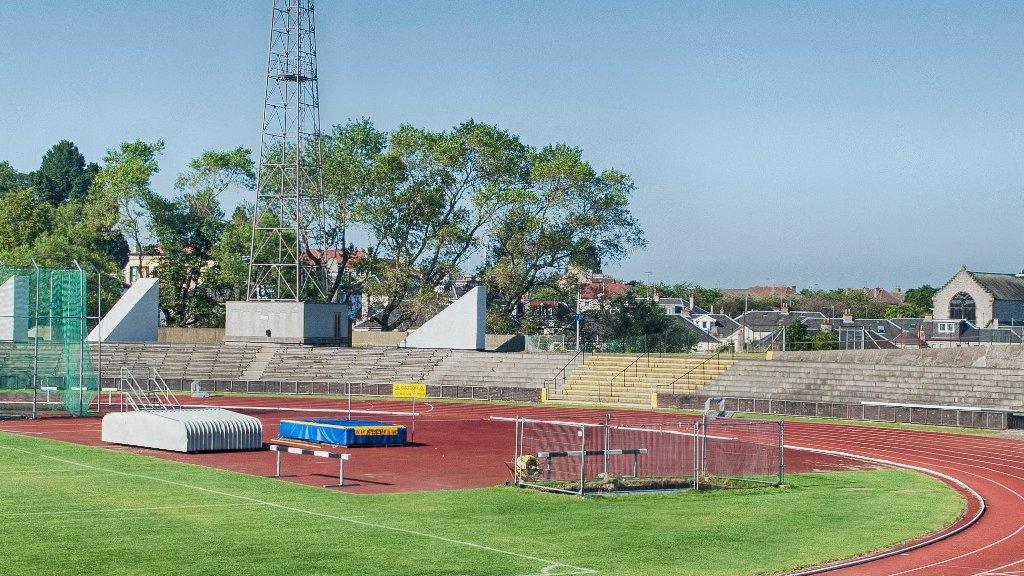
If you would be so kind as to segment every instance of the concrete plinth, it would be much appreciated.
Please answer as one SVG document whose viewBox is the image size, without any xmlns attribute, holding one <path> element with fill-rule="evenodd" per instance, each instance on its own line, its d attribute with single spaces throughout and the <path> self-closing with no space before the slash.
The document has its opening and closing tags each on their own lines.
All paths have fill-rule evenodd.
<svg viewBox="0 0 1024 576">
<path fill-rule="evenodd" d="M 230 301 L 226 303 L 225 341 L 256 342 L 266 342 L 319 345 L 350 345 L 351 341 L 348 306 L 342 303 L 278 301 Z"/>
</svg>

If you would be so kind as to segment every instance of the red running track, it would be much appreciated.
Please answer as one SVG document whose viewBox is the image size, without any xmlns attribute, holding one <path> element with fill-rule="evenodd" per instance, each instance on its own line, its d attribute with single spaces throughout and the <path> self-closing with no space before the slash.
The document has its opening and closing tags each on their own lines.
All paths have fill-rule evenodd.
<svg viewBox="0 0 1024 576">
<path fill-rule="evenodd" d="M 795 450 L 800 447 L 842 452 L 933 470 L 964 482 L 984 498 L 987 510 L 975 524 L 948 538 L 913 551 L 834 571 L 828 574 L 858 575 L 1001 576 L 1024 575 L 1024 443 L 1020 440 L 844 425 L 789 422 L 785 428 L 787 471 L 840 469 L 865 466 L 857 461 Z M 512 458 L 512 424 L 486 420 L 490 416 L 520 416 L 596 422 L 610 411 L 618 422 L 673 423 L 690 421 L 686 416 L 650 412 L 542 406 L 443 404 L 417 406 L 421 414 L 416 423 L 416 447 L 355 449 L 347 472 L 354 484 L 345 491 L 368 492 L 444 489 L 492 485 L 508 480 L 509 474 L 504 462 Z M 281 418 L 331 415 L 297 412 L 288 408 L 345 409 L 344 401 L 294 397 L 221 397 L 195 401 L 213 405 L 241 407 L 265 421 L 265 439 L 271 440 Z M 99 419 L 48 419 L 0 423 L 0 430 L 23 433 L 99 446 Z M 122 447 L 116 449 L 267 476 L 273 471 L 273 455 L 268 452 L 246 453 L 182 454 Z M 335 472 L 334 461 L 296 456 L 284 462 L 288 480 L 320 485 Z M 409 411 L 409 402 L 384 401 L 357 402 L 352 407 L 365 410 Z M 979 506 L 969 498 L 970 505 L 961 523 L 975 515 Z M 285 408 L 278 410 L 251 410 L 259 406 Z"/>
</svg>

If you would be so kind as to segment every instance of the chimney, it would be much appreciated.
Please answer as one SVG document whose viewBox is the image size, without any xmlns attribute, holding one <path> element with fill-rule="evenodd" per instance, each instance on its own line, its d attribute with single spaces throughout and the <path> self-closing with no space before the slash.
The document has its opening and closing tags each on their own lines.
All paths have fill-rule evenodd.
<svg viewBox="0 0 1024 576">
<path fill-rule="evenodd" d="M 820 326 L 820 330 L 826 332 L 832 332 L 832 320 L 829 318 L 825 318 L 822 322 Z"/>
<path fill-rule="evenodd" d="M 789 314 L 790 312 L 789 303 L 785 301 L 784 300 L 781 304 L 781 313 L 784 314 Z"/>
<path fill-rule="evenodd" d="M 691 311 L 695 308 L 695 300 L 693 295 L 691 294 L 689 297 L 689 307 Z"/>
<path fill-rule="evenodd" d="M 845 308 L 843 311 L 843 323 L 853 323 L 853 316 L 851 308 Z"/>
</svg>

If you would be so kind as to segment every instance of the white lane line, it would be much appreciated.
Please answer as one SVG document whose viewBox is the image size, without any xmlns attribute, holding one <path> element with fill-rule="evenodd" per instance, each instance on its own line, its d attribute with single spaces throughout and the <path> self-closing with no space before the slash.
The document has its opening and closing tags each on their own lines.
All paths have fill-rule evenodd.
<svg viewBox="0 0 1024 576">
<path fill-rule="evenodd" d="M 481 544 L 399 527 L 373 523 L 353 516 L 340 516 L 303 509 L 267 501 L 158 477 L 109 469 L 9 446 L 0 446 L 0 449 L 9 450 L 74 466 L 135 478 L 145 479 L 161 483 L 242 500 L 296 513 L 341 521 L 381 530 L 397 532 L 472 548 L 484 551 L 536 562 L 543 564 L 545 570 L 563 569 L 575 574 L 598 574 L 598 571 L 516 552 L 496 548 Z"/>
<path fill-rule="evenodd" d="M 223 504 L 208 504 L 138 507 L 116 508 L 86 509 L 82 510 L 52 511 L 28 512 L 6 513 L 0 513 L 0 517 L 10 518 L 20 517 L 58 516 L 84 514 L 134 512 L 176 510 L 251 506 L 260 505 L 256 503 L 239 503 Z"/>
</svg>

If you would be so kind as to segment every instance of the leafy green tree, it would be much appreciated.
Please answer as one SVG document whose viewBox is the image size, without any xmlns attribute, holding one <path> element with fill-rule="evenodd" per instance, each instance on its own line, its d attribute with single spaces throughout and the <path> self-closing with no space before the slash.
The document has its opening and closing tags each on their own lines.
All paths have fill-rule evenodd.
<svg viewBox="0 0 1024 576">
<path fill-rule="evenodd" d="M 810 336 L 810 348 L 813 350 L 833 350 L 838 349 L 838 337 L 836 333 L 831 331 L 819 330 Z"/>
<path fill-rule="evenodd" d="M 9 191 L 25 187 L 28 185 L 28 180 L 27 175 L 20 173 L 6 161 L 0 161 L 0 198 Z"/>
<path fill-rule="evenodd" d="M 933 309 L 933 299 L 938 289 L 927 284 L 916 288 L 908 289 L 905 294 L 905 303 L 915 306 L 918 313 L 914 317 L 922 316 Z"/>
<path fill-rule="evenodd" d="M 515 136 L 491 126 L 468 121 L 449 132 L 434 132 L 405 125 L 387 135 L 387 148 L 372 157 L 373 183 L 356 204 L 356 220 L 369 231 L 371 238 L 363 265 L 367 288 L 372 295 L 381 297 L 384 303 L 370 314 L 386 331 L 409 325 L 433 311 L 438 305 L 435 289 L 459 273 L 462 264 L 479 246 L 481 233 L 522 193 L 522 183 L 528 171 L 526 149 Z"/>
<path fill-rule="evenodd" d="M 906 302 L 900 304 L 887 307 L 884 313 L 884 318 L 919 318 L 924 316 L 928 311 L 928 309 L 924 309 L 912 303 Z"/>
<path fill-rule="evenodd" d="M 137 140 L 123 143 L 116 149 L 108 150 L 104 158 L 104 164 L 92 182 L 97 194 L 102 194 L 116 202 L 117 229 L 130 244 L 131 249 L 139 255 L 139 266 L 142 267 L 142 254 L 146 238 L 148 211 L 147 200 L 152 195 L 151 184 L 152 176 L 160 170 L 156 159 L 163 149 L 165 143 L 161 140 L 151 143 Z"/>
<path fill-rule="evenodd" d="M 31 247 L 40 235 L 49 230 L 53 215 L 53 206 L 37 201 L 32 190 L 27 187 L 10 191 L 0 198 L 0 261 L 8 262 L 13 260 L 24 262 L 25 258 L 15 256 L 13 252 L 21 248 Z"/>
<path fill-rule="evenodd" d="M 100 193 L 90 191 L 84 199 L 68 200 L 57 206 L 38 201 L 32 189 L 22 188 L 0 196 L 0 262 L 10 265 L 30 266 L 33 261 L 44 267 L 65 268 L 76 262 L 89 271 L 91 284 L 96 273 L 102 275 L 104 309 L 108 309 L 121 292 L 120 270 L 121 264 L 110 255 L 110 246 L 116 243 L 117 237 L 113 227 L 117 219 L 116 205 L 110 198 Z M 91 288 L 88 294 L 90 310 L 96 310 L 96 294 Z"/>
<path fill-rule="evenodd" d="M 248 204 L 237 206 L 228 222 L 224 224 L 219 241 L 214 246 L 211 252 L 212 264 L 204 275 L 204 282 L 213 287 L 227 300 L 245 299 L 247 291 L 248 273 L 247 259 L 250 253 L 252 228 L 252 207 Z"/>
<path fill-rule="evenodd" d="M 811 349 L 811 344 L 807 326 L 798 320 L 794 320 L 785 326 L 784 333 L 785 350 L 798 351 L 805 351 Z"/>
<path fill-rule="evenodd" d="M 153 231 L 161 246 L 161 261 L 157 271 L 160 283 L 160 306 L 169 326 L 216 326 L 221 324 L 218 303 L 214 293 L 201 283 L 204 271 L 220 235 L 223 215 L 213 195 L 206 191 L 184 193 L 171 201 L 154 194 L 147 196 L 147 205 L 151 216 Z"/>
<path fill-rule="evenodd" d="M 338 273 L 328 288 L 327 299 L 341 301 L 362 290 L 363 278 L 354 265 L 358 250 L 348 237 L 349 227 L 357 224 L 357 217 L 367 215 L 359 211 L 363 200 L 373 194 L 380 176 L 389 175 L 387 166 L 380 162 L 387 148 L 388 138 L 386 134 L 377 130 L 367 118 L 332 127 L 330 134 L 324 135 L 321 141 L 323 160 L 323 181 L 326 213 L 324 220 L 329 223 L 326 235 L 328 245 L 336 248 Z"/>
<path fill-rule="evenodd" d="M 524 175 L 509 173 L 510 192 L 506 208 L 498 213 L 489 232 L 488 256 L 481 272 L 490 291 L 491 306 L 497 308 L 499 317 L 510 318 L 518 302 L 538 286 L 559 284 L 570 263 L 588 262 L 591 266 L 625 257 L 631 250 L 646 245 L 643 233 L 629 209 L 629 201 L 635 186 L 627 174 L 613 170 L 598 171 L 582 158 L 582 149 L 557 144 L 538 150 L 527 149 L 528 172 Z"/>
<path fill-rule="evenodd" d="M 69 200 L 82 200 L 100 168 L 94 163 L 87 164 L 84 157 L 75 144 L 67 140 L 61 140 L 44 155 L 39 169 L 29 175 L 29 181 L 39 200 L 53 205 L 57 205 Z"/>
<path fill-rule="evenodd" d="M 255 175 L 249 149 L 241 147 L 226 151 L 207 151 L 189 164 L 189 169 L 177 177 L 176 186 L 180 195 L 171 201 L 154 194 L 146 194 L 145 199 L 154 233 L 161 246 L 162 255 L 159 270 L 161 308 L 170 326 L 223 326 L 222 285 L 218 282 L 222 269 L 207 272 L 218 265 L 216 259 L 225 225 L 218 197 L 231 188 L 252 189 Z"/>
<path fill-rule="evenodd" d="M 584 341 L 601 343 L 611 351 L 630 352 L 658 351 L 673 352 L 691 351 L 698 341 L 698 336 L 682 322 L 666 314 L 663 308 L 646 298 L 627 293 L 613 299 L 612 305 L 606 309 L 585 313 L 581 334 Z"/>
</svg>

